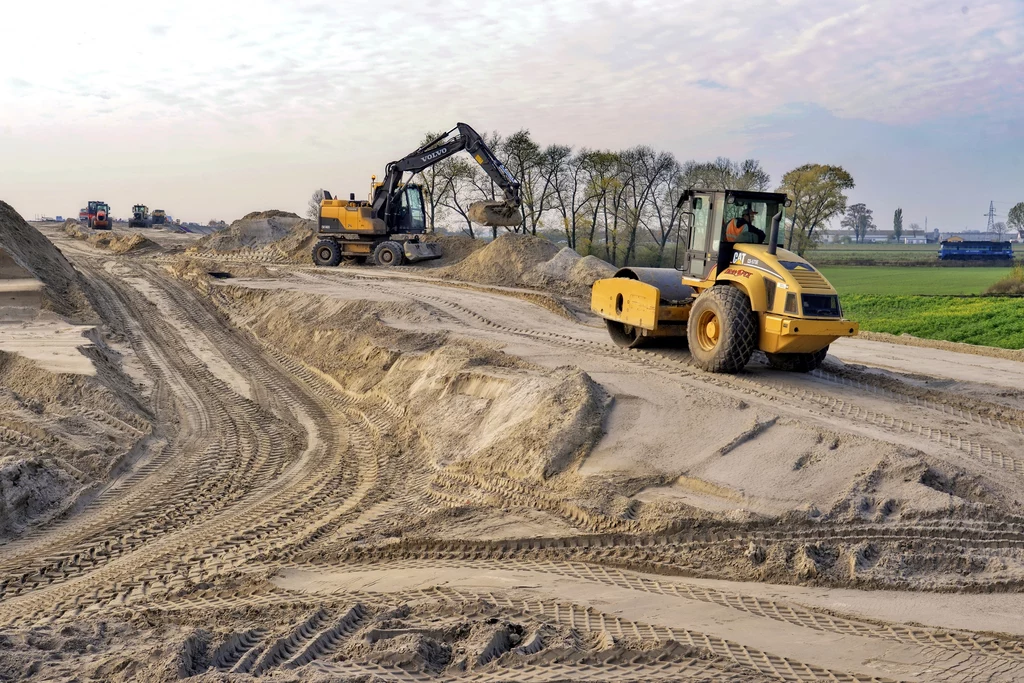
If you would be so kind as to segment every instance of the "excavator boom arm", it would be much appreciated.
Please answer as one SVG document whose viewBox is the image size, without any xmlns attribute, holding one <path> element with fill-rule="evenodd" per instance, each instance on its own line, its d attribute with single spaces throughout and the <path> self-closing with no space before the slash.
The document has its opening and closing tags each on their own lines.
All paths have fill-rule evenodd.
<svg viewBox="0 0 1024 683">
<path fill-rule="evenodd" d="M 427 143 L 402 159 L 389 163 L 382 184 L 382 190 L 375 198 L 373 207 L 376 214 L 386 209 L 397 192 L 405 172 L 418 173 L 464 150 L 470 153 L 496 185 L 502 189 L 507 204 L 516 210 L 522 203 L 520 191 L 521 185 L 507 168 L 497 158 L 478 133 L 467 124 L 459 122 L 457 126 L 443 135 Z"/>
</svg>

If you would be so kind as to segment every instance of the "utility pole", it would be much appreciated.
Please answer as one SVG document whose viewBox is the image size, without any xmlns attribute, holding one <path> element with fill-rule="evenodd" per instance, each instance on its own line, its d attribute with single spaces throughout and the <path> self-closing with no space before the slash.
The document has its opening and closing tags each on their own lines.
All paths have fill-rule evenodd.
<svg viewBox="0 0 1024 683">
<path fill-rule="evenodd" d="M 995 219 L 996 215 L 994 205 L 994 201 L 990 201 L 990 207 L 988 213 L 984 215 L 987 216 L 988 220 L 987 225 L 986 232 L 991 233 L 995 232 Z"/>
</svg>

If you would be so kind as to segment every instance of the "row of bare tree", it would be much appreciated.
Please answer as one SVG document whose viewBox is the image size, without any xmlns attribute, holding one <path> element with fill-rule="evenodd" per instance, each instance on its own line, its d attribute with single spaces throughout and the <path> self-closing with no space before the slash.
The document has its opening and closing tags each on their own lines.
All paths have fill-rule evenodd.
<svg viewBox="0 0 1024 683">
<path fill-rule="evenodd" d="M 541 147 L 525 129 L 508 136 L 493 133 L 484 136 L 486 143 L 522 184 L 522 222 L 514 228 L 490 228 L 492 238 L 501 230 L 530 233 L 561 231 L 568 245 L 583 254 L 594 254 L 616 264 L 663 265 L 681 223 L 677 203 L 682 191 L 693 188 L 771 191 L 771 178 L 755 158 L 739 162 L 721 157 L 709 162 L 679 161 L 670 153 L 657 151 L 646 145 L 619 151 L 580 149 L 555 144 Z M 428 230 L 447 229 L 478 237 L 482 228 L 469 221 L 469 206 L 478 200 L 502 198 L 500 190 L 469 156 L 456 154 L 415 176 L 424 189 Z M 847 208 L 844 191 L 853 187 L 853 179 L 841 167 L 807 164 L 787 173 L 777 190 L 789 193 L 794 205 L 788 210 L 785 246 L 801 253 L 815 243 L 819 230 Z M 424 143 L 436 139 L 440 134 L 426 134 Z"/>
</svg>

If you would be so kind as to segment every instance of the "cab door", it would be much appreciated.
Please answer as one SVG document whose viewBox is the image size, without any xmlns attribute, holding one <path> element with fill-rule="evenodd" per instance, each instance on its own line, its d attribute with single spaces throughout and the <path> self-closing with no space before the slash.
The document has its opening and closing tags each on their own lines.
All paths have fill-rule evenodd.
<svg viewBox="0 0 1024 683">
<path fill-rule="evenodd" d="M 681 270 L 687 275 L 694 277 L 703 277 L 709 265 L 716 262 L 719 235 L 717 231 L 713 229 L 713 219 L 714 213 L 713 196 L 709 194 L 698 194 L 693 197 L 691 224 L 687 241 L 687 248 L 684 256 Z"/>
</svg>

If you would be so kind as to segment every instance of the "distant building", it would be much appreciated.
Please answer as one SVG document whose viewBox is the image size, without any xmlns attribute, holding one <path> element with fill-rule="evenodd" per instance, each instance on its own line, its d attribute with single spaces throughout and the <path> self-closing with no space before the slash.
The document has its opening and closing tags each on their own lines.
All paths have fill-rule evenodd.
<svg viewBox="0 0 1024 683">
<path fill-rule="evenodd" d="M 940 234 L 937 228 L 929 232 L 919 231 L 915 235 L 904 230 L 898 243 L 911 244 L 923 244 L 938 243 L 940 239 Z M 827 230 L 822 233 L 822 243 L 858 243 L 852 230 Z M 867 233 L 860 243 L 871 244 L 897 242 L 893 231 L 878 230 Z"/>
</svg>

